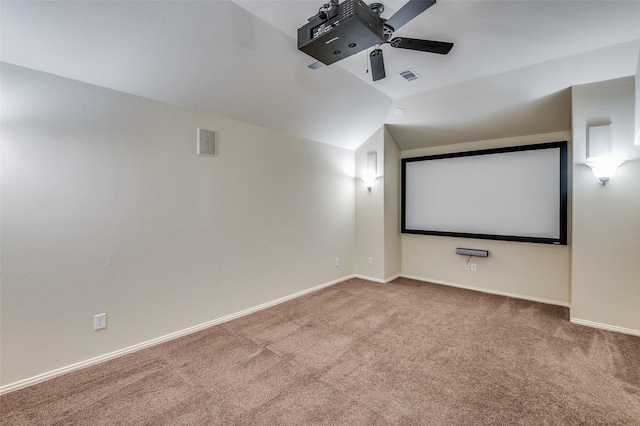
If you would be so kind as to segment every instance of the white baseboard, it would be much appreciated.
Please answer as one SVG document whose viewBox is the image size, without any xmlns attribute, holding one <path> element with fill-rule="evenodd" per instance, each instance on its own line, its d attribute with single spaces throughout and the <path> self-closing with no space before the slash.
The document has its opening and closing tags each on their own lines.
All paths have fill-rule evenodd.
<svg viewBox="0 0 640 426">
<path fill-rule="evenodd" d="M 571 304 L 568 302 L 559 301 L 531 296 L 524 295 L 501 291 L 465 285 L 420 277 L 404 274 L 400 274 L 401 277 L 442 285 L 450 286 L 460 288 L 487 293 L 492 294 L 510 297 L 537 302 L 565 307 L 571 308 Z M 577 318 L 570 316 L 570 322 L 574 324 L 586 326 L 630 335 L 640 336 L 640 330 L 631 329 Z"/>
<path fill-rule="evenodd" d="M 381 279 L 359 274 L 354 274 L 354 278 L 356 278 L 374 282 L 379 283 L 385 283 L 385 281 Z"/>
<path fill-rule="evenodd" d="M 288 301 L 307 294 L 339 283 L 355 277 L 354 274 L 298 292 L 228 315 L 194 326 L 147 341 L 96 357 L 15 382 L 0 387 L 0 395 L 33 385 L 62 375 L 137 351 L 174 339 L 244 316 Z"/>
<path fill-rule="evenodd" d="M 426 278 L 413 276 L 405 274 L 400 274 L 401 277 L 442 285 L 460 288 L 470 290 L 486 293 L 509 297 L 526 300 L 570 308 L 570 303 L 561 301 L 525 295 L 497 290 L 489 289 L 481 287 L 471 286 Z"/>
<path fill-rule="evenodd" d="M 385 279 L 384 282 L 387 283 L 392 281 L 402 276 L 400 273 Z"/>
<path fill-rule="evenodd" d="M 636 330 L 622 327 L 605 324 L 592 321 L 579 319 L 577 318 L 571 317 L 570 320 L 571 323 L 605 330 L 610 331 L 626 334 L 637 336 L 640 336 L 640 330 Z"/>
<path fill-rule="evenodd" d="M 385 279 L 381 279 L 367 276 L 359 274 L 355 274 L 354 277 L 357 278 L 369 281 L 380 283 L 387 283 L 392 281 L 401 276 L 401 274 L 397 274 L 391 277 Z"/>
</svg>

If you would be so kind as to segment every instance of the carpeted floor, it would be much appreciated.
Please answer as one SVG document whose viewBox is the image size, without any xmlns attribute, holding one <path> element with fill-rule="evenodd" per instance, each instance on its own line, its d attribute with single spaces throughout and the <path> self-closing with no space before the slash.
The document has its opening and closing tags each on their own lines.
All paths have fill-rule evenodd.
<svg viewBox="0 0 640 426">
<path fill-rule="evenodd" d="M 570 324 L 565 308 L 402 279 L 384 285 L 353 279 L 260 312 L 27 388 L 0 397 L 0 422 L 4 425 L 115 425 L 119 424 L 222 425 L 314 425 L 486 425 L 640 425 L 640 338 Z"/>
</svg>

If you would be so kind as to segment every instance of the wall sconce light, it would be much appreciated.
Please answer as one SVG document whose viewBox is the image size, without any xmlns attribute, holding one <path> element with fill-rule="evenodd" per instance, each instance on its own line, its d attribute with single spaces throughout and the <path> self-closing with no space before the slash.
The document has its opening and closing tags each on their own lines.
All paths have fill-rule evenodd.
<svg viewBox="0 0 640 426">
<path fill-rule="evenodd" d="M 379 177 L 377 173 L 377 152 L 373 151 L 367 153 L 367 159 L 366 168 L 361 178 L 369 191 L 371 191 L 373 185 L 376 179 Z"/>
<path fill-rule="evenodd" d="M 586 163 L 591 169 L 595 177 L 604 185 L 614 175 L 618 167 L 625 161 L 616 160 L 612 158 L 602 158 Z"/>
<path fill-rule="evenodd" d="M 587 139 L 587 158 L 586 165 L 590 167 L 595 177 L 604 185 L 615 173 L 618 167 L 624 162 L 614 158 L 612 155 L 611 132 L 611 123 L 606 125 L 588 126 Z"/>
</svg>

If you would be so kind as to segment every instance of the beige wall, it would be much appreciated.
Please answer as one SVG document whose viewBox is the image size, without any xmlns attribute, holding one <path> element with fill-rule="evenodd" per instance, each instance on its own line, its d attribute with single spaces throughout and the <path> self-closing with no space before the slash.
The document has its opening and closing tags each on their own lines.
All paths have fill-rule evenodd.
<svg viewBox="0 0 640 426">
<path fill-rule="evenodd" d="M 384 281 L 385 275 L 384 206 L 384 198 L 385 176 L 378 178 L 369 192 L 360 178 L 366 169 L 367 153 L 376 151 L 378 164 L 377 169 L 379 175 L 384 174 L 384 128 L 381 127 L 355 151 L 355 174 L 356 236 L 355 274 L 380 282 Z M 368 263 L 370 257 L 372 262 Z"/>
<path fill-rule="evenodd" d="M 634 78 L 630 77 L 585 85 L 577 86 L 572 89 L 574 149 L 572 287 L 571 321 L 640 335 L 640 274 L 637 266 L 640 252 L 640 146 L 634 145 Z M 627 160 L 604 187 L 598 182 L 584 162 L 586 154 L 586 129 L 588 124 L 597 124 L 603 121 L 611 122 L 613 151 L 615 155 Z"/>
<path fill-rule="evenodd" d="M 355 211 L 354 205 L 353 152 L 273 131 L 14 66 L 2 64 L 1 322 L 0 385 L 9 384 L 125 348 L 352 275 L 354 271 Z M 195 156 L 197 126 L 218 131 L 220 143 L 218 158 Z M 105 312 L 109 315 L 107 330 L 93 331 L 93 315 Z M 340 258 L 340 267 L 334 267 L 334 258 Z"/>
<path fill-rule="evenodd" d="M 573 88 L 573 183 L 572 246 L 560 246 L 399 234 L 399 158 L 570 139 L 569 131 L 400 152 L 385 126 L 379 129 L 355 153 L 265 129 L 9 65 L 2 64 L 2 149 L 0 331 L 0 387 L 227 316 L 355 274 L 382 282 L 401 274 L 425 280 L 564 305 L 572 303 L 571 318 L 575 322 L 640 334 L 637 258 L 640 251 L 639 147 L 634 145 L 634 77 Z M 600 186 L 582 161 L 586 122 L 605 117 L 614 122 L 615 148 L 629 159 L 606 187 Z M 194 152 L 197 126 L 219 131 L 220 151 L 217 158 L 197 157 Z M 369 193 L 359 178 L 366 162 L 366 152 L 378 152 L 378 169 L 382 176 Z M 464 258 L 453 253 L 459 246 L 489 249 L 489 259 L 474 259 L 478 272 L 464 271 Z M 92 328 L 93 314 L 108 313 L 108 329 L 96 333 Z"/>
<path fill-rule="evenodd" d="M 635 77 L 635 137 L 635 144 L 640 146 L 640 53 L 638 56 L 638 62 Z"/>
<path fill-rule="evenodd" d="M 570 247 L 553 245 L 417 235 L 403 234 L 401 238 L 402 244 L 402 275 L 433 282 L 463 287 L 492 293 L 501 294 L 562 305 L 568 305 L 570 298 Z M 536 143 L 571 140 L 569 131 L 547 134 L 468 143 L 405 151 L 401 152 L 403 158 Z M 477 271 L 473 272 L 463 269 L 467 258 L 455 254 L 455 247 L 475 248 L 489 250 L 490 258 L 473 258 L 471 262 L 477 264 Z"/>
<path fill-rule="evenodd" d="M 401 271 L 401 250 L 400 225 L 400 151 L 389 131 L 384 125 L 384 228 L 385 250 L 385 281 L 388 281 L 400 275 Z"/>
<path fill-rule="evenodd" d="M 367 153 L 374 151 L 377 153 L 379 177 L 376 181 L 371 191 L 367 191 L 361 179 L 356 178 L 356 262 L 355 269 L 358 276 L 370 279 L 379 282 L 387 282 L 400 275 L 401 269 L 399 223 L 400 152 L 395 142 L 385 126 L 383 126 L 356 150 L 356 176 L 361 176 L 365 170 Z"/>
</svg>

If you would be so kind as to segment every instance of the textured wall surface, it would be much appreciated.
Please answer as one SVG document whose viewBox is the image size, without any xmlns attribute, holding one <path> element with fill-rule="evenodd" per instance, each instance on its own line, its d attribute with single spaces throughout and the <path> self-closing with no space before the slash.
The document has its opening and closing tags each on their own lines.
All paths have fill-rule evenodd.
<svg viewBox="0 0 640 426">
<path fill-rule="evenodd" d="M 353 152 L 246 124 L 11 65 L 2 64 L 2 189 L 1 384 L 11 383 L 121 349 L 290 295 L 353 274 L 355 233 Z M 218 157 L 195 156 L 197 126 L 217 131 L 220 145 Z M 107 330 L 93 331 L 93 315 L 107 312 Z M 333 266 L 336 256 L 342 260 L 339 267 Z"/>
<path fill-rule="evenodd" d="M 395 277 L 401 273 L 401 245 L 400 222 L 400 151 L 395 141 L 385 125 L 384 138 L 384 188 L 385 192 L 384 197 L 385 266 L 385 280 Z"/>
<path fill-rule="evenodd" d="M 640 253 L 640 147 L 634 144 L 634 78 L 630 77 L 574 87 L 572 91 L 574 139 L 572 284 L 571 319 L 640 334 L 640 288 L 638 276 L 637 260 Z M 601 185 L 583 163 L 586 155 L 586 125 L 597 124 L 611 122 L 612 154 L 626 161 L 606 185 Z"/>
<path fill-rule="evenodd" d="M 376 151 L 378 175 L 384 175 L 384 128 L 382 127 L 355 151 L 355 163 L 356 181 L 355 188 L 356 218 L 356 239 L 355 270 L 356 274 L 378 281 L 384 281 L 385 275 L 384 207 L 385 185 L 385 176 L 379 177 L 369 192 L 360 178 L 366 169 L 367 163 L 367 153 Z"/>
<path fill-rule="evenodd" d="M 512 295 L 519 297 L 564 305 L 568 305 L 570 294 L 569 288 L 570 274 L 570 246 L 562 246 L 528 243 L 402 234 L 402 271 L 404 275 L 425 280 L 461 286 L 494 293 Z M 570 133 L 565 132 L 443 146 L 402 152 L 403 158 L 527 144 L 570 140 Z M 462 247 L 489 250 L 490 254 L 489 258 L 474 258 L 472 262 L 477 265 L 477 271 L 473 272 L 463 269 L 467 258 L 454 253 L 457 247 Z"/>
</svg>

